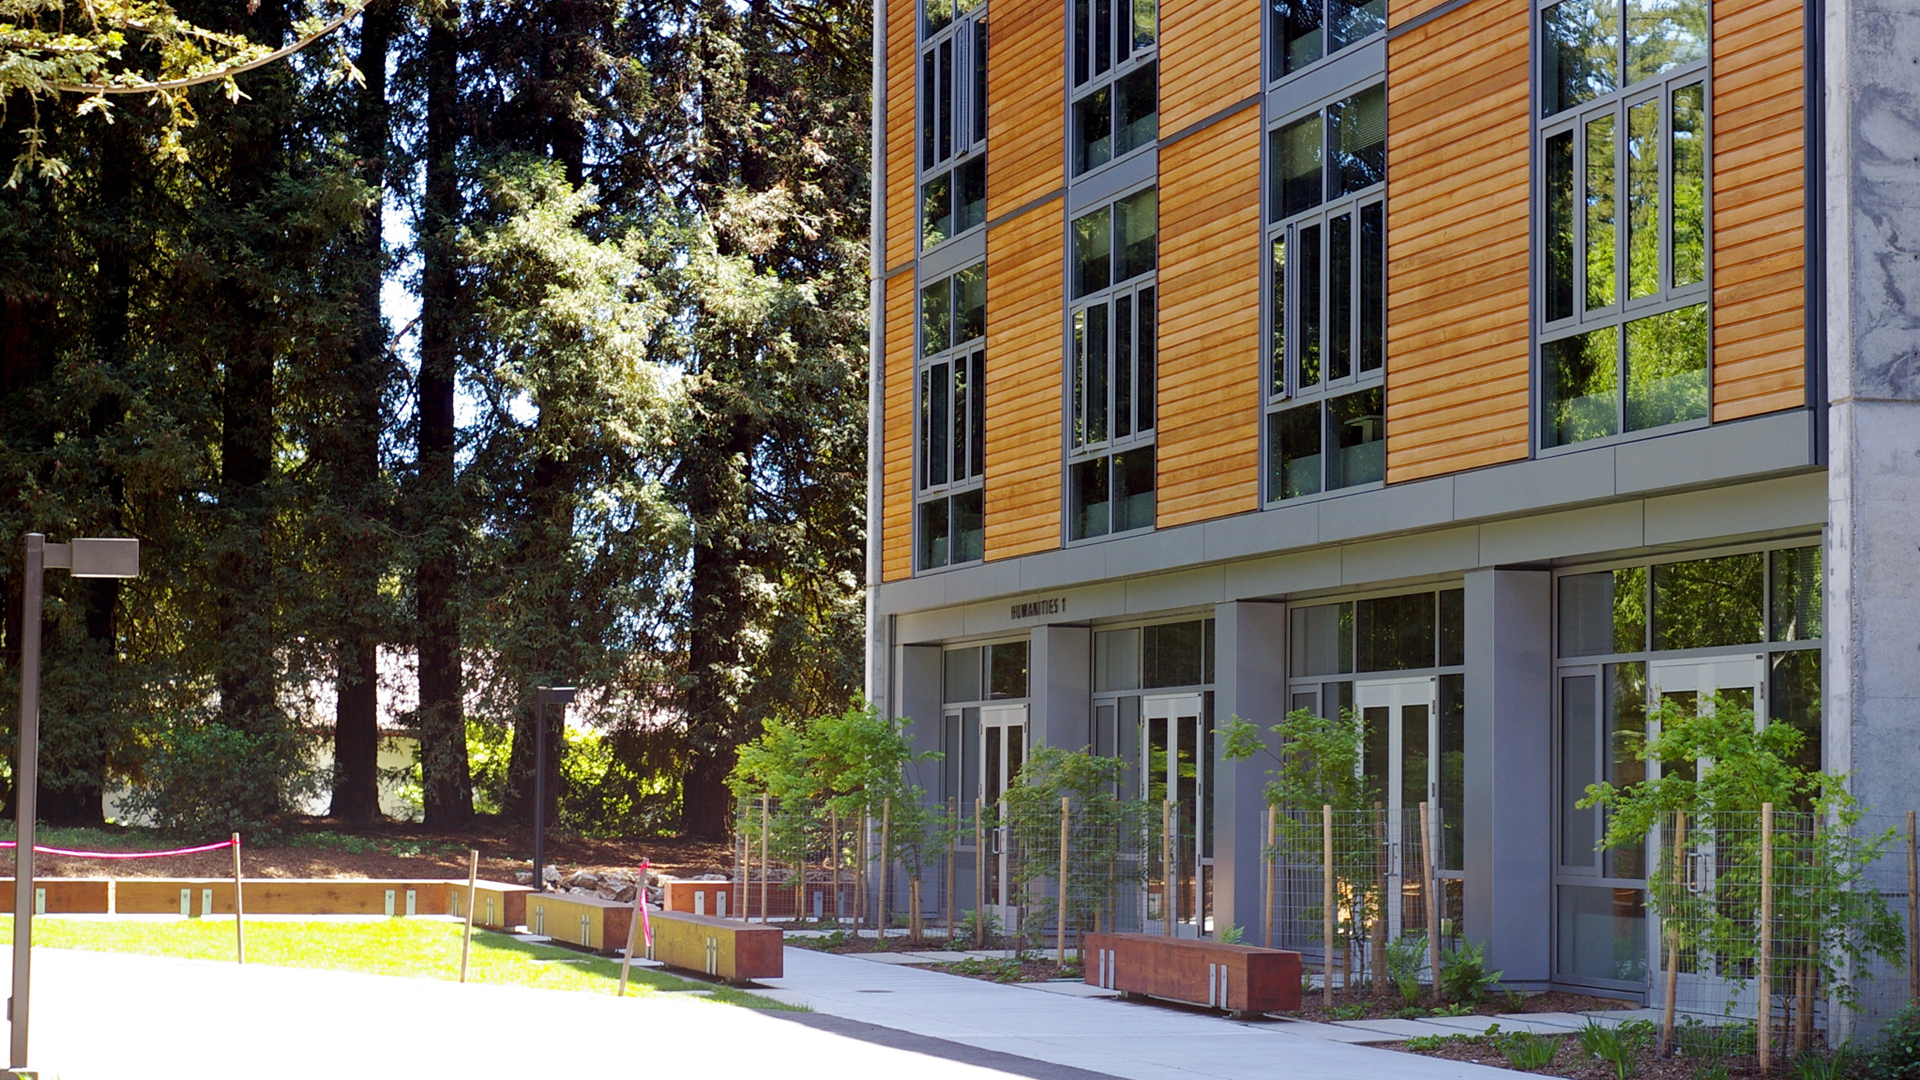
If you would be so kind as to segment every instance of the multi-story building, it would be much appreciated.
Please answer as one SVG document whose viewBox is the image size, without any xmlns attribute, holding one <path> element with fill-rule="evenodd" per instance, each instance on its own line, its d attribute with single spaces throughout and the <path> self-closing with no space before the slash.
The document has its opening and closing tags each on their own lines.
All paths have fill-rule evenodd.
<svg viewBox="0 0 1920 1080">
<path fill-rule="evenodd" d="M 1272 724 L 1288 709 L 1354 710 L 1368 725 L 1367 767 L 1390 807 L 1432 801 L 1450 824 L 1441 869 L 1460 928 L 1512 980 L 1641 993 L 1651 946 L 1643 863 L 1594 853 L 1596 812 L 1573 806 L 1588 782 L 1633 778 L 1629 740 L 1654 700 L 1732 692 L 1807 734 L 1810 753 L 1878 810 L 1920 806 L 1920 114 L 1912 6 L 1848 0 L 880 0 L 876 16 L 869 695 L 946 759 L 920 778 L 937 799 L 993 801 L 1030 745 L 1049 743 L 1124 757 L 1145 792 L 1164 782 L 1192 836 L 1184 932 L 1256 922 L 1264 766 L 1224 759 L 1215 729 L 1232 715 Z"/>
</svg>

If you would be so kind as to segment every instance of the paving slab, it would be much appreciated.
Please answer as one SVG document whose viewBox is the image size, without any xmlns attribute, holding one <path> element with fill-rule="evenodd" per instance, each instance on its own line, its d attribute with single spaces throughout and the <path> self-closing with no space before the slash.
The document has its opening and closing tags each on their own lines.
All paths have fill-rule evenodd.
<svg viewBox="0 0 1920 1080">
<path fill-rule="evenodd" d="M 1274 1080 L 1279 1062 L 1286 1080 L 1511 1080 L 1513 1073 L 1484 1066 L 1382 1050 L 1357 1044 L 1366 1031 L 1336 1042 L 1288 1030 L 1298 1025 L 1276 1022 L 1237 1023 L 1216 1012 L 1171 1005 L 1075 996 L 946 975 L 909 966 L 865 963 L 848 957 L 789 948 L 783 978 L 762 981 L 780 1000 L 808 1005 L 816 1013 L 950 1043 L 1127 1080 Z"/>
<path fill-rule="evenodd" d="M 1013 984 L 1021 988 L 1079 998 L 1117 998 L 1121 995 L 1115 991 L 1088 984 L 1081 980 L 1051 980 L 1047 981 L 1019 983 Z"/>
<path fill-rule="evenodd" d="M 1466 1033 L 1479 1035 L 1492 1020 L 1486 1021 L 1469 1030 L 1426 1019 L 1381 1018 L 1350 1021 L 1335 1021 L 1333 1026 L 1379 1033 L 1393 1036 L 1397 1039 L 1432 1036 L 1446 1036 Z"/>
<path fill-rule="evenodd" d="M 1334 1042 L 1362 1045 L 1402 1041 L 1400 1037 L 1385 1033 L 1332 1024 L 1300 1020 L 1285 1020 L 1281 1032 Z"/>
</svg>

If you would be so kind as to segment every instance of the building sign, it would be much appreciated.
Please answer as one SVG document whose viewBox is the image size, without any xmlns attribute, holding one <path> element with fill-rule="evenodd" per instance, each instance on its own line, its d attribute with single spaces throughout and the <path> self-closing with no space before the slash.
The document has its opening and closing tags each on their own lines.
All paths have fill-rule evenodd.
<svg viewBox="0 0 1920 1080">
<path fill-rule="evenodd" d="M 1067 601 L 1064 596 L 1011 604 L 1011 619 L 1018 620 L 1062 614 L 1066 611 Z"/>
</svg>

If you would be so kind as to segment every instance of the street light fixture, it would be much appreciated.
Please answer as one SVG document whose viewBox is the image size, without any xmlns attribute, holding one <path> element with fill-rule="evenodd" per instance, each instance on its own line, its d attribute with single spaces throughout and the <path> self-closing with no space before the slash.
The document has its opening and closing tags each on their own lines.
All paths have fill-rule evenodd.
<svg viewBox="0 0 1920 1080">
<path fill-rule="evenodd" d="M 547 729 L 544 712 L 549 704 L 563 708 L 575 699 L 577 691 L 574 687 L 538 686 L 536 690 L 535 778 L 534 831 L 534 879 L 536 892 L 546 892 L 544 851 L 545 831 L 545 782 L 547 774 Z"/>
<path fill-rule="evenodd" d="M 31 920 L 34 913 L 35 885 L 33 863 L 37 806 L 40 666 L 44 569 L 67 569 L 74 578 L 133 578 L 139 576 L 139 543 L 138 539 L 98 538 L 75 539 L 71 544 L 49 544 L 42 533 L 27 534 L 21 633 L 21 704 L 18 734 L 19 761 L 15 773 L 16 821 L 14 923 L 12 954 L 12 996 L 9 1001 L 11 1067 L 17 1071 L 27 1066 L 30 983 Z"/>
</svg>

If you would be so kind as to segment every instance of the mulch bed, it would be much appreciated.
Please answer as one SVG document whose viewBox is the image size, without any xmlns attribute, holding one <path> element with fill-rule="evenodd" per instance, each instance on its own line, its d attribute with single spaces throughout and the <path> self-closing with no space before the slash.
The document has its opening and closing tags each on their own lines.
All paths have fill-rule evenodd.
<svg viewBox="0 0 1920 1080">
<path fill-rule="evenodd" d="M 1323 1006 L 1321 993 L 1303 994 L 1302 1009 L 1276 1014 L 1291 1018 L 1321 1022 L 1368 1019 L 1382 1019 L 1411 1014 L 1401 1004 L 1397 992 L 1390 991 L 1385 999 L 1377 999 L 1367 990 L 1336 990 L 1332 1011 Z M 1503 996 L 1496 995 L 1472 1007 L 1470 1015 L 1492 1016 L 1509 1013 L 1581 1012 L 1600 1010 L 1631 1009 L 1635 1004 L 1617 999 L 1553 991 L 1529 994 L 1518 1006 Z M 1432 1015 L 1429 998 L 1418 1012 L 1421 1016 Z"/>
<path fill-rule="evenodd" d="M 243 871 L 248 878 L 332 878 L 355 879 L 464 878 L 468 871 L 468 848 L 479 849 L 481 878 L 513 883 L 515 871 L 531 871 L 531 828 L 482 821 L 462 832 L 430 831 L 414 825 L 386 824 L 351 826 L 326 819 L 309 819 L 285 828 L 276 844 L 255 845 L 243 839 Z M 546 860 L 566 874 L 575 871 L 635 870 L 645 858 L 660 872 L 683 877 L 730 870 L 733 852 L 728 844 L 680 839 L 596 839 L 559 837 L 549 833 Z M 37 854 L 36 875 L 50 877 L 230 877 L 233 871 L 230 849 L 200 854 L 153 859 L 94 860 Z M 156 846 L 150 833 L 108 828 L 99 832 L 126 834 L 128 844 L 103 843 L 97 850 L 129 850 Z M 219 838 L 194 839 L 182 842 L 186 846 Z M 9 839 L 13 833 L 9 825 L 0 828 Z M 10 864 L 10 857 L 0 853 L 0 864 Z"/>
<path fill-rule="evenodd" d="M 1613 1065 L 1584 1053 L 1577 1038 L 1570 1035 L 1562 1037 L 1554 1062 L 1534 1074 L 1562 1077 L 1572 1080 L 1615 1080 Z M 1632 1075 L 1637 1080 L 1694 1080 L 1702 1067 L 1700 1062 L 1683 1058 L 1658 1058 L 1650 1048 L 1639 1055 Z M 1409 1051 L 1426 1056 L 1504 1068 L 1513 1068 L 1498 1049 L 1483 1041 L 1450 1043 L 1433 1050 Z M 1737 1062 L 1726 1062 L 1728 1080 L 1760 1080 L 1762 1074 L 1755 1068 L 1744 1067 Z M 1786 1062 L 1775 1064 L 1772 1077 L 1791 1076 L 1793 1071 Z M 1385 1044 L 1383 1048 L 1407 1051 L 1405 1044 Z"/>
</svg>

